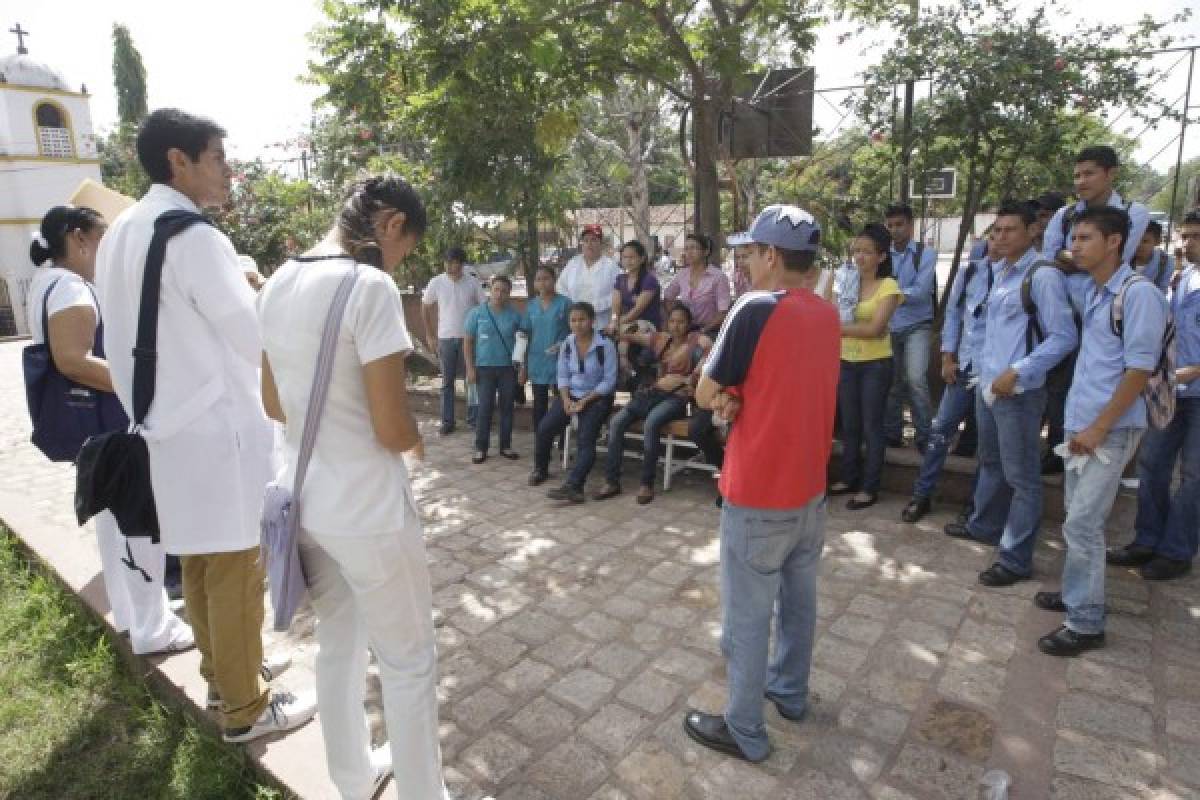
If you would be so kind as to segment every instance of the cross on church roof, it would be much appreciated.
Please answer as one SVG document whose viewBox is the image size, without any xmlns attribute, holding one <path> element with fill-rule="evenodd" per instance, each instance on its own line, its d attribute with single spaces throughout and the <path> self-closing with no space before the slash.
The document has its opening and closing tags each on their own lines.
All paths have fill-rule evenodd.
<svg viewBox="0 0 1200 800">
<path fill-rule="evenodd" d="M 28 55 L 28 50 L 24 44 L 24 37 L 30 35 L 30 32 L 22 29 L 19 21 L 14 28 L 9 30 L 9 32 L 15 34 L 18 38 L 18 42 L 17 55 Z"/>
</svg>

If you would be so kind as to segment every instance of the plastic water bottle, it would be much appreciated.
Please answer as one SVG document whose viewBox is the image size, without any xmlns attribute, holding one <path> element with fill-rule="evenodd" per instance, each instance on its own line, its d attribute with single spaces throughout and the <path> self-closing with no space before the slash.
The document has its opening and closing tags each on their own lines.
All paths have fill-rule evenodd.
<svg viewBox="0 0 1200 800">
<path fill-rule="evenodd" d="M 980 779 L 980 800 L 1008 800 L 1008 790 L 1011 780 L 1007 772 L 1000 769 L 993 769 L 986 772 Z"/>
<path fill-rule="evenodd" d="M 518 330 L 515 334 L 515 340 L 512 361 L 518 364 L 524 364 L 529 340 L 527 333 Z"/>
</svg>

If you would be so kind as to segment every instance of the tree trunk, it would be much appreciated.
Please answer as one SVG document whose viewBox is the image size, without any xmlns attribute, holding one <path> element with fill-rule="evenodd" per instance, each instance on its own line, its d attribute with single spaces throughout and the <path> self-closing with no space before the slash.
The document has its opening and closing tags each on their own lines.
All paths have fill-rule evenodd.
<svg viewBox="0 0 1200 800">
<path fill-rule="evenodd" d="M 644 146 L 644 130 L 653 114 L 631 111 L 625 118 L 626 140 L 625 155 L 630 171 L 629 193 L 632 216 L 636 238 L 651 250 L 650 192 Z"/>
<path fill-rule="evenodd" d="M 715 238 L 720 234 L 720 201 L 718 171 L 717 122 L 720 105 L 717 99 L 698 99 L 692 105 L 692 157 L 694 168 L 695 219 L 693 223 L 693 230 Z"/>
</svg>

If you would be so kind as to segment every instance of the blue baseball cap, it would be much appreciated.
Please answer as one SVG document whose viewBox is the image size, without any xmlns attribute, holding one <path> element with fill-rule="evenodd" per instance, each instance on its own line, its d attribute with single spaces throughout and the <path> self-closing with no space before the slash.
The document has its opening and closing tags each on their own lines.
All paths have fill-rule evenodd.
<svg viewBox="0 0 1200 800">
<path fill-rule="evenodd" d="M 819 247 L 821 231 L 818 223 L 810 213 L 796 206 L 778 204 L 767 207 L 758 215 L 747 233 L 748 239 L 753 242 L 766 245 L 771 245 L 787 250 L 816 252 Z"/>
<path fill-rule="evenodd" d="M 743 231 L 730 234 L 727 238 L 727 246 L 734 247 L 752 244 L 754 240 L 751 237 L 748 231 Z"/>
</svg>

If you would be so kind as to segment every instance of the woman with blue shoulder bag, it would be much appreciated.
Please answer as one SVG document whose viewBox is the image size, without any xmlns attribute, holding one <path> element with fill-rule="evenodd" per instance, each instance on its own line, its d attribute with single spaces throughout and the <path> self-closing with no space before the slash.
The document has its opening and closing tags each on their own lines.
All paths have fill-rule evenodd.
<svg viewBox="0 0 1200 800">
<path fill-rule="evenodd" d="M 33 443 L 53 461 L 72 461 L 86 437 L 125 428 L 129 423 L 114 392 L 103 348 L 103 325 L 92 284 L 97 248 L 107 226 L 98 212 L 86 207 L 56 206 L 47 212 L 33 238 L 29 254 L 36 267 L 26 303 L 32 343 L 23 354 L 26 389 L 33 426 Z M 96 515 L 95 524 L 103 577 L 117 631 L 128 631 L 134 653 L 180 652 L 195 645 L 191 628 L 171 612 L 163 584 L 166 557 L 162 545 L 145 536 L 125 537 L 112 514 L 106 511 Z"/>
</svg>

